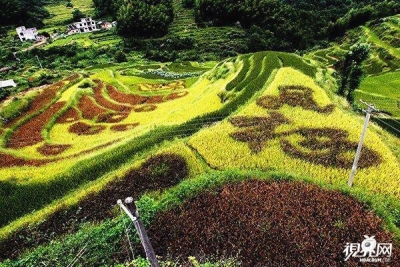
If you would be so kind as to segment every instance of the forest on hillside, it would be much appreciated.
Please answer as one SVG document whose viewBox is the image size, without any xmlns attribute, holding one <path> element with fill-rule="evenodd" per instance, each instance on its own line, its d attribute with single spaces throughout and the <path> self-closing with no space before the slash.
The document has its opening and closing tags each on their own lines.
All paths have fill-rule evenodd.
<svg viewBox="0 0 400 267">
<path fill-rule="evenodd" d="M 400 13 L 400 1 L 396 0 L 385 1 L 369 0 L 350 1 L 346 0 L 327 0 L 323 1 L 309 0 L 296 1 L 292 0 L 252 0 L 240 1 L 218 0 L 182 0 L 182 6 L 193 10 L 198 26 L 223 26 L 236 25 L 247 30 L 250 46 L 242 52 L 258 51 L 267 49 L 288 51 L 303 50 L 319 45 L 324 46 L 332 40 L 343 35 L 349 29 L 362 25 L 368 21 L 395 14 Z M 119 20 L 119 33 L 127 36 L 131 35 L 140 36 L 158 36 L 167 33 L 168 27 L 173 17 L 172 0 L 153 0 L 149 1 L 131 0 L 94 0 L 97 16 L 110 16 Z"/>
<path fill-rule="evenodd" d="M 48 11 L 44 8 L 45 1 L 41 0 L 0 0 L 0 26 L 17 25 L 24 25 L 34 27 L 39 27 L 43 25 L 42 20 L 49 15 Z"/>
<path fill-rule="evenodd" d="M 214 25 L 229 25 L 237 22 L 244 28 L 249 29 L 250 34 L 255 41 L 251 42 L 256 45 L 256 50 L 269 49 L 285 50 L 289 51 L 297 49 L 302 50 L 306 49 L 341 36 L 349 29 L 362 25 L 367 21 L 400 13 L 400 1 L 362 0 L 358 1 L 336 0 L 319 1 L 315 0 L 254 0 L 238 1 L 216 0 L 192 0 L 194 3 L 197 22 L 208 22 Z"/>
</svg>

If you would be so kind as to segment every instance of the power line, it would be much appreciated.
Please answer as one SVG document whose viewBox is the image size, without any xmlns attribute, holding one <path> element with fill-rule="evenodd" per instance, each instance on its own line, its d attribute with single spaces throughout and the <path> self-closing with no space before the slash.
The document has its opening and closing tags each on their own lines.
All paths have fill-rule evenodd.
<svg viewBox="0 0 400 267">
<path fill-rule="evenodd" d="M 374 115 L 374 119 L 379 121 L 387 126 L 391 128 L 395 131 L 399 133 L 400 133 L 400 130 L 396 128 L 384 121 L 375 116 Z"/>
</svg>

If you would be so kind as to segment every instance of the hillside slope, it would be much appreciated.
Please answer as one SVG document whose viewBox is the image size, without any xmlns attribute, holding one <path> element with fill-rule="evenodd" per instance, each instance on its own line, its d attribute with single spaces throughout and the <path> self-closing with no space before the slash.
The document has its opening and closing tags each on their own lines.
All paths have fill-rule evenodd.
<svg viewBox="0 0 400 267">
<path fill-rule="evenodd" d="M 191 211 L 205 217 L 209 210 L 186 208 L 191 199 L 192 203 L 214 203 L 214 196 L 221 195 L 221 207 L 241 198 L 250 199 L 254 198 L 250 184 L 252 180 L 266 180 L 268 184 L 258 184 L 259 193 L 271 197 L 274 205 L 285 206 L 289 199 L 282 196 L 262 193 L 265 187 L 288 188 L 296 181 L 303 181 L 296 188 L 298 195 L 310 194 L 317 198 L 306 198 L 311 203 L 301 216 L 294 215 L 289 226 L 267 226 L 274 220 L 286 220 L 277 210 L 266 216 L 253 218 L 255 225 L 265 225 L 265 231 L 273 233 L 273 239 L 281 241 L 292 235 L 295 228 L 313 232 L 314 215 L 324 209 L 324 221 L 330 222 L 320 230 L 322 234 L 303 247 L 321 247 L 320 241 L 345 243 L 361 234 L 361 228 L 354 232 L 353 221 L 360 225 L 374 225 L 373 231 L 394 244 L 395 251 L 400 236 L 399 225 L 399 161 L 373 129 L 368 132 L 353 189 L 346 185 L 362 124 L 362 119 L 343 110 L 332 102 L 325 91 L 313 81 L 318 70 L 293 54 L 274 52 L 259 52 L 225 60 L 203 75 L 188 89 L 189 95 L 173 100 L 182 103 L 192 94 L 197 95 L 176 119 L 177 126 L 165 126 L 136 137 L 126 137 L 124 145 L 90 158 L 88 154 L 70 171 L 75 177 L 54 176 L 39 182 L 10 179 L 0 182 L 4 214 L 8 214 L 0 231 L 1 266 L 36 266 L 40 263 L 56 266 L 67 266 L 84 245 L 84 252 L 78 259 L 77 266 L 87 266 L 101 262 L 107 266 L 126 262 L 129 247 L 124 238 L 124 216 L 115 210 L 115 200 L 134 195 L 143 219 L 153 232 L 161 230 L 156 222 L 162 222 L 165 212 L 178 207 L 191 218 Z M 115 84 L 126 101 L 134 91 L 152 97 L 181 83 L 177 80 L 131 85 L 121 73 L 109 71 L 98 71 L 90 77 L 95 84 L 99 78 L 104 83 Z M 184 227 L 165 229 L 166 239 L 158 234 L 157 251 L 168 254 L 168 245 L 162 245 L 173 231 L 187 231 L 185 240 L 178 238 L 175 244 L 202 244 L 197 239 L 196 231 L 204 231 L 198 224 L 186 223 Z M 116 107 L 119 102 L 104 90 L 102 99 L 96 95 L 96 86 L 88 96 L 94 109 Z M 355 208 L 352 219 L 345 219 L 346 209 L 335 209 L 337 216 L 327 216 L 331 202 L 323 202 L 328 197 L 344 201 Z M 18 214 L 6 213 L 15 199 L 26 204 L 26 198 L 35 199 L 36 205 L 14 206 L 22 212 Z M 341 260 L 340 247 L 332 257 L 325 255 L 323 262 L 337 263 Z M 213 103 L 211 111 L 193 107 L 196 100 Z M 289 253 L 284 255 L 288 263 L 303 264 L 308 258 L 291 257 Z M 245 264 L 260 256 L 253 251 L 240 258 Z M 228 244 L 230 239 L 222 236 L 218 237 L 209 232 L 210 239 L 217 238 L 221 244 Z M 135 244 L 133 248 L 136 255 L 142 253 L 138 241 L 130 232 Z M 168 118 L 173 105 L 153 119 Z M 267 258 L 265 247 L 255 244 L 255 249 Z M 234 225 L 227 221 L 225 231 L 236 233 Z M 39 174 L 45 170 L 45 166 L 28 167 Z M 150 75 L 133 68 L 127 68 L 122 71 Z M 87 142 L 98 142 L 94 134 L 85 136 Z M 227 257 L 236 256 L 236 251 L 228 246 Z M 78 119 L 88 124 L 89 119 L 80 119 L 86 113 L 80 109 Z M 195 255 L 207 259 L 217 257 L 205 251 L 206 255 Z M 264 238 L 264 231 L 254 233 L 254 238 Z M 244 209 L 252 215 L 259 206 Z M 236 191 L 238 181 L 242 183 L 242 194 Z M 196 94 L 196 86 L 206 82 L 202 89 Z M 170 69 L 184 69 L 184 66 L 169 65 Z M 72 96 L 66 89 L 60 97 Z M 182 258 L 189 256 L 185 250 L 180 250 Z M 52 135 L 66 134 L 61 128 Z M 289 201 L 299 204 L 300 197 Z M 320 186 L 332 192 L 319 191 Z M 141 65 L 140 69 L 155 69 Z M 297 246 L 299 255 L 305 252 Z M 58 191 L 61 186 L 70 190 Z M 160 110 L 165 103 L 158 103 Z M 350 238 L 349 232 L 356 235 Z"/>
</svg>

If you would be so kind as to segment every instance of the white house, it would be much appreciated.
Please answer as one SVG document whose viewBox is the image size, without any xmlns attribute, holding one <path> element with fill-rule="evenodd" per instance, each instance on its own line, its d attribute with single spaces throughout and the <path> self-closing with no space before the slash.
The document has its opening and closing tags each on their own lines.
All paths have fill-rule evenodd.
<svg viewBox="0 0 400 267">
<path fill-rule="evenodd" d="M 14 80 L 11 79 L 11 80 L 0 81 L 0 90 L 1 88 L 12 87 L 17 87 L 17 85 L 14 81 Z"/>
<path fill-rule="evenodd" d="M 38 33 L 36 28 L 32 28 L 26 29 L 25 26 L 21 26 L 21 27 L 16 28 L 17 33 L 19 38 L 20 38 L 21 42 L 27 41 L 28 40 L 32 40 L 36 41 L 38 38 Z"/>
<path fill-rule="evenodd" d="M 80 22 L 75 22 L 69 25 L 68 24 L 67 34 L 69 35 L 73 34 L 78 33 L 90 32 L 98 30 L 96 26 L 96 22 L 90 18 L 82 18 Z"/>
</svg>

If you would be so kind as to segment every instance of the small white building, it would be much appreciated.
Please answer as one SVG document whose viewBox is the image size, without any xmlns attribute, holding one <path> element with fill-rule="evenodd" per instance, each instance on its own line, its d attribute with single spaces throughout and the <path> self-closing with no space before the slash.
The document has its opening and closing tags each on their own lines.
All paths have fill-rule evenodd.
<svg viewBox="0 0 400 267">
<path fill-rule="evenodd" d="M 38 38 L 38 33 L 36 28 L 32 28 L 26 29 L 25 26 L 21 26 L 21 27 L 16 28 L 17 33 L 19 38 L 20 38 L 21 42 L 27 41 L 28 40 L 32 40 L 36 41 Z"/>
<path fill-rule="evenodd" d="M 11 80 L 0 81 L 0 90 L 1 88 L 12 87 L 17 87 L 17 85 L 14 81 L 14 80 L 11 79 Z"/>
<path fill-rule="evenodd" d="M 80 22 L 75 22 L 69 25 L 68 24 L 67 34 L 69 35 L 73 34 L 80 33 L 90 32 L 98 30 L 96 26 L 96 22 L 89 17 L 90 18 L 82 18 Z"/>
</svg>

